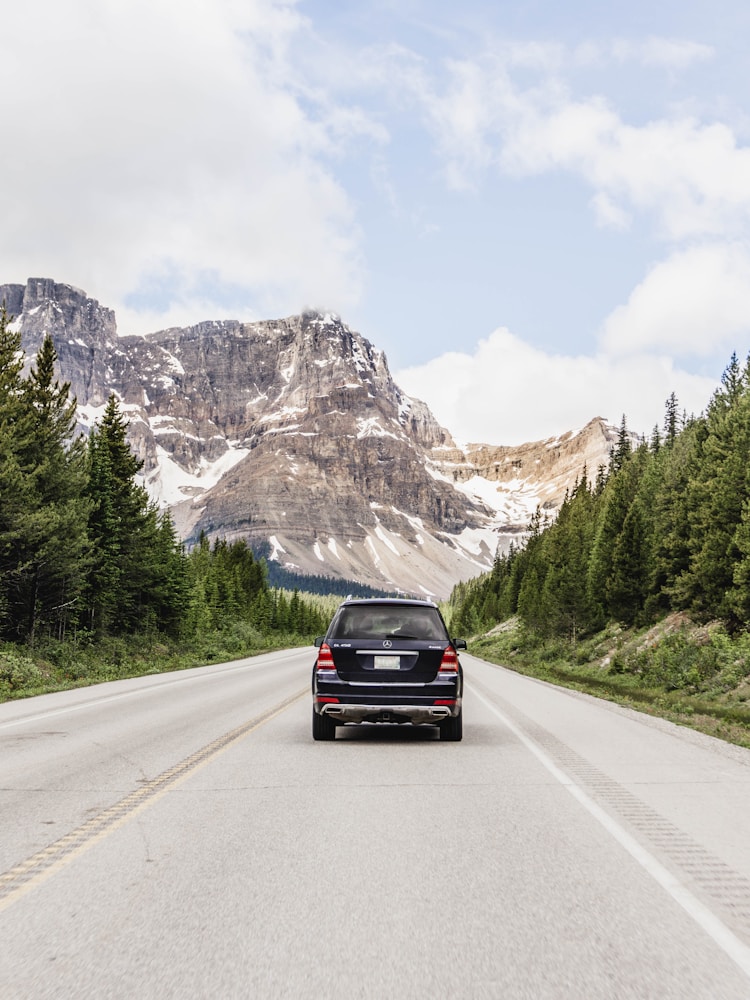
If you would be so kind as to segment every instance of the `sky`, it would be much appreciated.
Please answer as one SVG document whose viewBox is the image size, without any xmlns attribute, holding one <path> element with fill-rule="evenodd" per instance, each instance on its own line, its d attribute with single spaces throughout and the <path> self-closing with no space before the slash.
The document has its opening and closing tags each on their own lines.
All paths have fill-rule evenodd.
<svg viewBox="0 0 750 1000">
<path fill-rule="evenodd" d="M 518 444 L 576 429 L 597 415 L 644 435 L 663 422 L 665 400 L 673 391 L 687 414 L 703 410 L 735 351 L 743 363 L 750 347 L 750 7 L 745 0 L 642 0 L 605 4 L 597 0 L 371 0 L 348 4 L 332 0 L 27 0 L 4 11 L 0 44 L 4 145 L 0 165 L 0 284 L 45 277 L 77 286 L 116 312 L 120 334 L 143 333 L 209 319 L 270 320 L 309 309 L 333 311 L 385 353 L 399 386 L 425 401 L 458 441 Z"/>
</svg>

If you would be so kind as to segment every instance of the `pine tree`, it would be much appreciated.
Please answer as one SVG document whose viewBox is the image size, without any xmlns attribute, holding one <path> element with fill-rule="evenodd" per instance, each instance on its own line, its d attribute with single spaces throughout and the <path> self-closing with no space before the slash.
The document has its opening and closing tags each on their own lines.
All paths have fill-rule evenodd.
<svg viewBox="0 0 750 1000">
<path fill-rule="evenodd" d="M 20 378 L 23 358 L 20 348 L 20 334 L 11 328 L 6 312 L 0 312 L 0 549 L 2 629 L 7 636 L 34 642 L 40 625 L 63 636 L 68 619 L 74 617 L 83 586 L 88 548 L 86 525 L 88 506 L 84 496 L 86 482 L 85 449 L 81 438 L 75 435 L 76 401 L 70 398 L 70 385 L 55 380 L 56 353 L 50 338 L 45 338 L 28 378 Z"/>
<path fill-rule="evenodd" d="M 25 619 L 24 632 L 33 643 L 37 624 L 55 625 L 58 636 L 63 637 L 66 621 L 74 614 L 83 591 L 90 548 L 86 527 L 90 504 L 85 494 L 87 482 L 86 451 L 82 436 L 75 433 L 77 403 L 70 395 L 70 383 L 61 383 L 55 379 L 56 352 L 49 336 L 44 340 L 28 377 L 22 386 L 31 436 L 22 452 L 32 487 L 33 502 L 19 521 L 26 550 L 23 571 L 16 588 L 19 616 Z"/>
<path fill-rule="evenodd" d="M 742 521 L 744 506 L 748 498 L 747 468 L 750 463 L 750 392 L 742 389 L 742 379 L 731 369 L 726 393 L 715 397 L 708 414 L 708 433 L 703 445 L 700 465 L 688 488 L 690 507 L 690 563 L 679 580 L 679 595 L 692 612 L 704 618 L 730 616 L 732 609 L 729 594 L 734 585 L 735 564 L 742 558 L 734 538 Z"/>
<path fill-rule="evenodd" d="M 569 638 L 575 642 L 579 635 L 592 627 L 595 616 L 587 585 L 587 571 L 595 530 L 595 501 L 588 487 L 587 474 L 585 468 L 581 478 L 570 495 L 565 497 L 556 521 L 545 531 L 540 549 L 546 568 L 541 598 L 541 613 L 543 620 L 543 634 Z"/>
<path fill-rule="evenodd" d="M 31 433 L 27 410 L 24 406 L 21 375 L 23 360 L 20 331 L 15 329 L 3 303 L 0 307 L 0 628 L 7 633 L 14 634 L 16 624 L 10 610 L 10 591 L 17 584 L 19 570 L 23 567 L 23 556 L 19 533 L 19 521 L 32 504 L 33 487 L 25 466 L 23 451 L 29 444 Z"/>
<path fill-rule="evenodd" d="M 587 587 L 592 608 L 599 609 L 595 615 L 602 622 L 616 615 L 612 601 L 617 602 L 616 594 L 620 585 L 615 576 L 623 570 L 616 561 L 623 557 L 626 550 L 622 548 L 626 543 L 622 543 L 620 554 L 616 556 L 618 541 L 639 488 L 641 479 L 649 462 L 654 459 L 645 445 L 628 455 L 616 471 L 611 474 L 599 501 L 601 506 L 587 571 Z"/>
<path fill-rule="evenodd" d="M 517 604 L 517 612 L 523 623 L 530 629 L 542 635 L 547 634 L 547 620 L 545 612 L 545 603 L 542 598 L 546 575 L 543 567 L 531 562 L 523 574 L 519 589 Z"/>
<path fill-rule="evenodd" d="M 283 590 L 274 590 L 275 612 L 274 627 L 281 631 L 286 631 L 289 627 L 289 603 Z"/>
<path fill-rule="evenodd" d="M 649 447 L 652 454 L 657 455 L 662 446 L 662 438 L 658 426 L 654 426 L 649 443 Z"/>
<path fill-rule="evenodd" d="M 110 452 L 104 435 L 95 427 L 90 434 L 88 445 L 89 459 L 89 479 L 88 492 L 91 503 L 91 511 L 89 517 L 89 534 L 93 548 L 93 565 L 89 575 L 88 614 L 87 624 L 95 631 L 104 631 L 111 623 L 116 622 L 121 580 L 123 570 L 120 559 L 121 518 Z"/>
<path fill-rule="evenodd" d="M 149 505 L 144 519 L 141 537 L 143 558 L 140 579 L 139 602 L 139 619 L 141 626 L 147 622 L 158 629 L 174 635 L 178 634 L 190 599 L 187 578 L 186 562 L 183 547 L 178 538 L 171 516 L 168 511 L 159 513 L 154 505 Z"/>
<path fill-rule="evenodd" d="M 682 579 L 689 569 L 691 554 L 691 522 L 695 496 L 689 487 L 699 473 L 703 444 L 708 432 L 705 418 L 701 417 L 687 424 L 678 434 L 671 447 L 662 449 L 656 461 L 657 479 L 650 506 L 651 548 L 651 561 L 650 578 L 645 609 L 648 617 L 655 618 L 672 610 L 686 607 L 690 603 L 682 595 Z"/>
<path fill-rule="evenodd" d="M 300 634 L 304 633 L 304 606 L 300 598 L 299 591 L 295 588 L 289 603 L 289 624 L 291 631 Z"/>
<path fill-rule="evenodd" d="M 727 602 L 732 614 L 738 623 L 746 629 L 750 623 L 750 499 L 746 499 L 743 507 L 741 521 L 736 530 L 733 539 L 733 543 L 737 550 L 738 556 L 733 567 L 733 584 L 727 595 Z"/>
<path fill-rule="evenodd" d="M 623 624 L 630 625 L 636 623 L 644 606 L 647 594 L 649 567 L 646 520 L 638 497 L 630 507 L 615 542 L 611 563 L 611 569 L 606 588 L 607 608 L 610 616 Z"/>
<path fill-rule="evenodd" d="M 171 522 L 163 518 L 135 477 L 144 465 L 133 454 L 126 440 L 127 424 L 114 394 L 109 398 L 101 424 L 93 429 L 89 439 L 90 478 L 89 487 L 92 503 L 89 529 L 95 548 L 95 567 L 90 579 L 89 594 L 90 625 L 100 632 L 116 631 L 131 632 L 144 628 L 174 628 L 189 600 L 187 585 L 180 563 L 182 556 Z"/>
<path fill-rule="evenodd" d="M 716 390 L 708 406 L 708 412 L 709 418 L 713 415 L 729 410 L 747 387 L 747 370 L 743 371 L 740 365 L 736 352 L 733 352 L 729 362 L 722 375 L 720 387 Z"/>
<path fill-rule="evenodd" d="M 678 401 L 674 392 L 672 392 L 666 402 L 665 407 L 664 432 L 664 443 L 667 448 L 671 448 L 674 444 L 677 436 L 679 427 L 678 410 Z"/>
<path fill-rule="evenodd" d="M 262 634 L 267 634 L 272 630 L 274 623 L 273 619 L 274 613 L 274 603 L 271 591 L 267 588 L 265 588 L 257 594 L 253 604 L 251 620 Z"/>
<path fill-rule="evenodd" d="M 617 442 L 611 456 L 609 469 L 610 475 L 616 475 L 626 463 L 631 454 L 632 448 L 630 434 L 627 428 L 627 423 L 625 414 L 623 414 L 618 434 Z"/>
</svg>

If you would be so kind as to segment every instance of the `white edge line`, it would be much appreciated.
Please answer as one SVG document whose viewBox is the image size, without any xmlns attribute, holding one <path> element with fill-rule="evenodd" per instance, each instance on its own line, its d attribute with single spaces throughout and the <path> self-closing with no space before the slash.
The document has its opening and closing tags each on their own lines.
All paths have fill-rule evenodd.
<svg viewBox="0 0 750 1000">
<path fill-rule="evenodd" d="M 533 753 L 550 773 L 661 886 L 734 962 L 746 976 L 750 977 L 750 949 L 713 913 L 695 896 L 647 850 L 606 812 L 578 785 L 555 764 L 539 746 L 535 743 L 509 718 L 472 686 L 473 694 L 510 729 L 529 751 Z"/>
</svg>

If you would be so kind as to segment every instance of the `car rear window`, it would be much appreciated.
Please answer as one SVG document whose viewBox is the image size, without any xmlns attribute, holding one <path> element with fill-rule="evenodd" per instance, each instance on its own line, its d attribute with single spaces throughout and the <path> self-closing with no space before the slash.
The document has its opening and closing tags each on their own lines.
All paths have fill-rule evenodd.
<svg viewBox="0 0 750 1000">
<path fill-rule="evenodd" d="M 338 639 L 348 638 L 377 639 L 388 637 L 397 638 L 409 638 L 423 640 L 447 640 L 447 634 L 437 609 L 426 607 L 389 607 L 373 605 L 343 607 L 334 623 L 331 637 Z"/>
</svg>

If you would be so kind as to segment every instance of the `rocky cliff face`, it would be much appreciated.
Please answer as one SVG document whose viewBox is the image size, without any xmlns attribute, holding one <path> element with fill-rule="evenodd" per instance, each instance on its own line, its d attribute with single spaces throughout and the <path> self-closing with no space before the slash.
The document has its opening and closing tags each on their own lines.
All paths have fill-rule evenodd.
<svg viewBox="0 0 750 1000">
<path fill-rule="evenodd" d="M 36 354 L 47 332 L 52 333 L 58 357 L 61 378 L 74 384 L 79 404 L 99 406 L 106 402 L 113 376 L 111 364 L 119 349 L 115 317 L 112 310 L 105 308 L 78 289 L 46 279 L 29 279 L 26 285 L 0 285 L 0 303 L 5 302 L 8 313 L 15 318 L 20 327 L 28 364 Z"/>
<path fill-rule="evenodd" d="M 512 524 L 520 519 L 526 525 L 536 506 L 553 513 L 559 507 L 566 493 L 582 475 L 585 468 L 590 481 L 595 478 L 600 467 L 607 465 L 610 453 L 616 444 L 619 431 L 597 416 L 578 432 L 570 431 L 560 436 L 512 447 L 481 444 L 470 444 L 463 450 L 433 452 L 431 457 L 435 467 L 453 478 L 455 486 L 468 494 L 480 496 L 494 509 L 505 514 Z"/>
<path fill-rule="evenodd" d="M 179 532 L 190 543 L 204 530 L 211 537 L 243 538 L 294 571 L 354 579 L 371 586 L 445 597 L 455 583 L 489 568 L 497 548 L 525 530 L 532 512 L 540 502 L 553 511 L 586 464 L 593 471 L 606 460 L 616 432 L 597 418 L 580 433 L 514 448 L 473 445 L 462 452 L 422 402 L 406 396 L 393 381 L 384 355 L 335 316 L 312 313 L 280 320 L 247 324 L 234 321 L 207 322 L 185 329 L 164 330 L 146 337 L 117 337 L 114 314 L 78 290 L 44 279 L 30 279 L 26 286 L 0 285 L 0 299 L 17 319 L 27 355 L 32 358 L 46 333 L 53 335 L 62 378 L 71 382 L 84 426 L 96 419 L 111 392 L 117 393 L 130 420 L 130 443 L 145 463 L 146 484 L 154 497 L 171 508 Z"/>
</svg>

